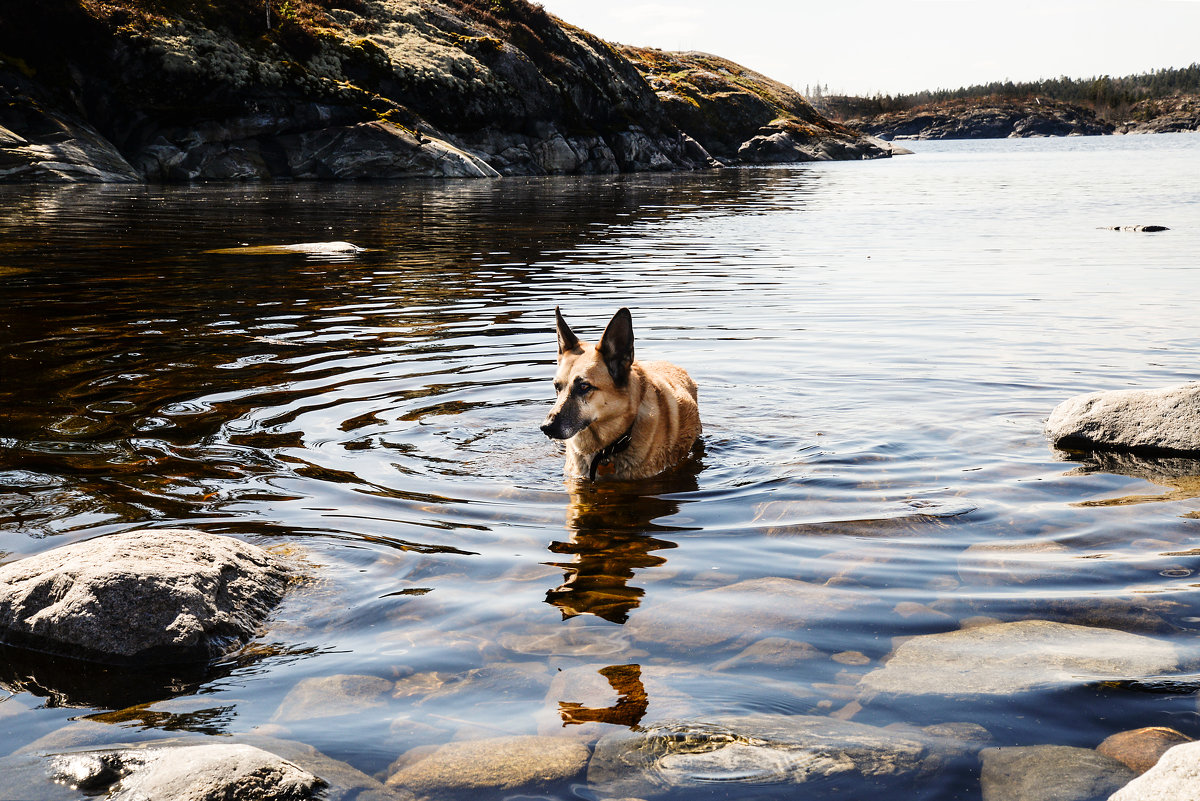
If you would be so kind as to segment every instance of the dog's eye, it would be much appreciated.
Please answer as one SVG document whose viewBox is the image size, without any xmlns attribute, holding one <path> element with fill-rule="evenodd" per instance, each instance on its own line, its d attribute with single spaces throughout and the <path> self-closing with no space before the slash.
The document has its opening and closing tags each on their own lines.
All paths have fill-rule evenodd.
<svg viewBox="0 0 1200 801">
<path fill-rule="evenodd" d="M 576 384 L 574 388 L 577 395 L 585 395 L 592 391 L 594 387 L 586 382 L 581 381 Z"/>
<path fill-rule="evenodd" d="M 564 384 L 562 381 L 553 381 L 553 385 L 556 392 L 560 392 L 563 390 Z"/>
</svg>

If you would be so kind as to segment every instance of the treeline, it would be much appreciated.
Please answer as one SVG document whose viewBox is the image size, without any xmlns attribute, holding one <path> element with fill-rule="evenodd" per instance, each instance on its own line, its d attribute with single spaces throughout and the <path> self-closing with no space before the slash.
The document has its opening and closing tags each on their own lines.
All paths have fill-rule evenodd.
<svg viewBox="0 0 1200 801">
<path fill-rule="evenodd" d="M 1159 99 L 1184 94 L 1200 94 L 1200 63 L 1194 63 L 1187 67 L 1163 69 L 1137 75 L 1114 77 L 1106 75 L 1085 79 L 1063 77 L 1032 82 L 995 82 L 951 90 L 941 89 L 910 94 L 890 95 L 877 94 L 873 97 L 828 96 L 819 84 L 808 98 L 819 110 L 844 118 L 907 110 L 927 104 L 947 101 L 986 98 L 1008 100 L 1025 100 L 1038 97 L 1051 99 L 1091 108 L 1101 117 L 1122 116 L 1136 101 Z"/>
</svg>

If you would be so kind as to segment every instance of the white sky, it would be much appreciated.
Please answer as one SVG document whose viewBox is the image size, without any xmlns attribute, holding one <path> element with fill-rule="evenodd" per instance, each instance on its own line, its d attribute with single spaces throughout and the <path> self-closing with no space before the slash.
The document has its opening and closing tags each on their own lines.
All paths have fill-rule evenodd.
<svg viewBox="0 0 1200 801">
<path fill-rule="evenodd" d="M 1065 75 L 1075 78 L 1139 73 L 1166 67 L 1183 67 L 1200 60 L 1200 0 L 989 0 L 732 0 L 533 0 L 553 14 L 608 41 L 673 50 L 701 50 L 725 57 L 803 91 L 806 84 L 827 84 L 831 93 L 874 94 L 902 93 L 1003 80 L 1024 81 Z"/>
</svg>

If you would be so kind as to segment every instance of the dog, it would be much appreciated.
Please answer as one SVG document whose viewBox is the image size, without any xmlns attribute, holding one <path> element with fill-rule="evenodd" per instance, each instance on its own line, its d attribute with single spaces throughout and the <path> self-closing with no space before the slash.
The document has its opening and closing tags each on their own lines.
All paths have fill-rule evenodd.
<svg viewBox="0 0 1200 801">
<path fill-rule="evenodd" d="M 557 369 L 554 381 L 556 401 L 540 429 L 550 438 L 566 441 L 565 474 L 574 478 L 627 480 L 651 477 L 670 468 L 686 457 L 702 431 L 698 408 L 696 384 L 684 370 L 664 361 L 640 362 L 634 359 L 634 337 L 631 314 L 627 308 L 618 309 L 595 346 L 582 341 L 572 332 L 557 306 L 555 312 L 558 346 Z"/>
</svg>

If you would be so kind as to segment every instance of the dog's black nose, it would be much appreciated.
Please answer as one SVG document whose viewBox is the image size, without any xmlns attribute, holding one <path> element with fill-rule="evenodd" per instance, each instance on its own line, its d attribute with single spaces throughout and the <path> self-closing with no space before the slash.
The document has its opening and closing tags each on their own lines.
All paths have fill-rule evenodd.
<svg viewBox="0 0 1200 801">
<path fill-rule="evenodd" d="M 545 423 L 540 426 L 540 430 L 548 437 L 554 438 L 553 429 L 554 431 L 554 426 L 550 423 Z"/>
</svg>

